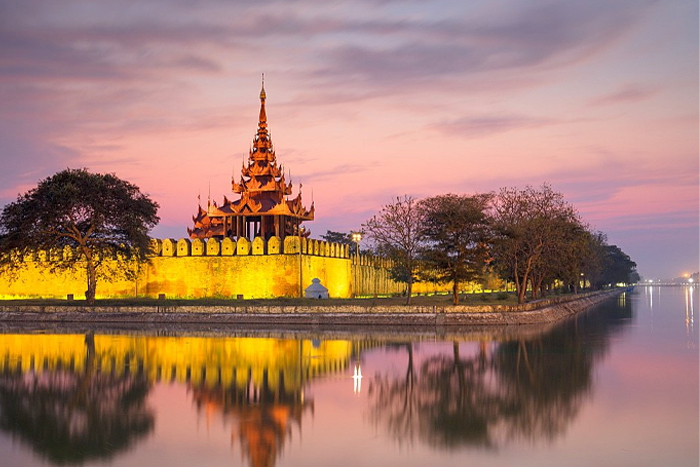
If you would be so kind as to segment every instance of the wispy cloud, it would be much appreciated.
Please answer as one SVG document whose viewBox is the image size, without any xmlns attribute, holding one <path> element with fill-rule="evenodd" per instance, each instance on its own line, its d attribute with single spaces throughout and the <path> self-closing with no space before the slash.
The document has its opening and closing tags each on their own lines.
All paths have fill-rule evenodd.
<svg viewBox="0 0 700 467">
<path fill-rule="evenodd" d="M 336 177 L 340 174 L 362 173 L 368 170 L 368 167 L 358 164 L 342 164 L 327 169 L 311 172 L 303 173 L 301 176 L 304 182 L 318 182 L 327 180 Z"/>
<path fill-rule="evenodd" d="M 513 130 L 522 129 L 532 129 L 561 124 L 565 122 L 553 118 L 537 117 L 518 115 L 493 115 L 489 116 L 468 116 L 431 125 L 430 129 L 454 136 L 464 138 L 473 138 L 484 137 Z"/>
<path fill-rule="evenodd" d="M 604 106 L 617 104 L 621 103 L 626 104 L 647 99 L 657 94 L 660 90 L 659 86 L 654 86 L 638 84 L 627 84 L 614 91 L 597 97 L 593 99 L 588 103 L 592 106 Z"/>
<path fill-rule="evenodd" d="M 344 77 L 344 81 L 357 80 L 367 84 L 389 86 L 398 82 L 405 84 L 449 77 L 482 74 L 494 71 L 521 71 L 565 66 L 585 59 L 607 48 L 634 26 L 648 2 L 621 2 L 601 8 L 599 1 L 580 3 L 553 3 L 531 8 L 516 6 L 510 14 L 492 17 L 487 13 L 477 19 L 466 13 L 437 21 L 423 21 L 369 22 L 353 25 L 357 29 L 381 39 L 370 44 L 342 45 L 330 48 L 325 52 L 326 64 L 315 71 L 318 76 Z"/>
</svg>

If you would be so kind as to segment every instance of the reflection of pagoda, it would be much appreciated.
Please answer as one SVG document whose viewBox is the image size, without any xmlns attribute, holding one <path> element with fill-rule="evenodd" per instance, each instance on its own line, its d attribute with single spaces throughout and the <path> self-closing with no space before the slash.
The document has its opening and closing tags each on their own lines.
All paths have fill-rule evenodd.
<svg viewBox="0 0 700 467">
<path fill-rule="evenodd" d="M 258 128 L 249 156 L 248 164 L 242 166 L 240 182 L 232 181 L 232 192 L 242 195 L 239 200 L 231 201 L 225 197 L 222 207 L 208 201 L 206 210 L 200 206 L 197 215 L 193 216 L 194 228 L 188 230 L 190 238 L 207 238 L 244 237 L 250 239 L 260 236 L 266 239 L 276 236 L 283 240 L 286 236 L 302 234 L 307 237 L 310 232 L 300 227 L 302 221 L 314 220 L 314 205 L 309 211 L 302 205 L 301 186 L 298 195 L 292 199 L 288 199 L 292 192 L 292 184 L 286 182 L 281 165 L 277 165 L 275 153 L 267 126 L 265 103 L 266 95 L 263 82 L 260 97 L 261 103 Z"/>
<path fill-rule="evenodd" d="M 192 388 L 194 401 L 199 409 L 204 409 L 208 418 L 210 413 L 221 412 L 225 419 L 232 422 L 231 443 L 239 442 L 242 456 L 248 459 L 251 467 L 272 467 L 281 455 L 286 443 L 292 436 L 294 426 L 301 433 L 302 416 L 309 408 L 313 413 L 313 403 L 305 399 L 303 391 L 295 390 L 287 391 L 283 383 L 275 389 L 269 387 L 264 379 L 262 387 L 252 389 L 248 386 L 242 390 L 234 386 L 228 388 L 217 386 L 211 388 L 204 385 Z"/>
</svg>

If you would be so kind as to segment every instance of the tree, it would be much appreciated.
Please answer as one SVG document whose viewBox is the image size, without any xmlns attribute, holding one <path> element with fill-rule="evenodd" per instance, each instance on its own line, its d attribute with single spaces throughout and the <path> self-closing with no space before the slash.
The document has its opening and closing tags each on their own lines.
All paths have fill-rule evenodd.
<svg viewBox="0 0 700 467">
<path fill-rule="evenodd" d="M 557 261 L 555 245 L 563 226 L 578 223 L 578 216 L 574 209 L 564 200 L 562 194 L 554 191 L 550 186 L 545 184 L 538 190 L 528 186 L 523 190 L 512 188 L 503 188 L 494 199 L 494 207 L 492 216 L 495 235 L 492 253 L 504 276 L 515 282 L 519 303 L 524 303 L 528 283 L 535 293 L 546 277 L 542 267 L 548 264 L 542 260 L 546 257 L 548 262 Z"/>
<path fill-rule="evenodd" d="M 595 244 L 596 238 L 595 234 L 591 233 L 583 224 L 578 225 L 572 224 L 566 234 L 565 241 L 557 254 L 556 269 L 555 278 L 560 280 L 571 290 L 575 293 L 578 293 L 580 283 L 586 278 L 586 271 L 595 274 L 596 263 Z"/>
<path fill-rule="evenodd" d="M 157 214 L 158 204 L 140 192 L 138 187 L 111 174 L 93 174 L 84 169 L 67 169 L 40 181 L 37 187 L 18 197 L 16 201 L 5 206 L 0 217 L 0 268 L 7 270 L 24 266 L 26 257 L 37 250 L 54 251 L 49 266 L 52 272 L 85 266 L 87 285 L 85 296 L 89 303 L 94 303 L 98 279 L 111 280 L 117 277 L 133 277 L 137 272 L 132 264 L 145 261 L 149 248 L 148 232 L 159 220 Z"/>
<path fill-rule="evenodd" d="M 487 258 L 487 243 L 489 236 L 489 222 L 487 212 L 492 195 L 488 194 L 479 194 L 472 196 L 449 194 L 423 199 L 419 204 L 423 220 L 421 233 L 427 245 L 424 251 L 425 258 L 435 266 L 438 280 L 442 282 L 453 281 L 453 304 L 459 304 L 459 286 L 461 282 L 471 281 L 481 277 Z"/>
<path fill-rule="evenodd" d="M 416 279 L 419 267 L 418 257 L 421 239 L 420 231 L 421 223 L 421 212 L 418 208 L 418 202 L 412 197 L 406 195 L 402 198 L 397 197 L 395 201 L 382 207 L 380 213 L 374 216 L 363 225 L 369 239 L 374 242 L 378 252 L 386 256 L 392 260 L 393 266 L 390 270 L 391 275 L 395 280 L 407 283 L 407 305 L 411 303 L 412 285 Z"/>
<path fill-rule="evenodd" d="M 339 232 L 327 230 L 326 234 L 320 236 L 326 241 L 332 243 L 340 244 L 349 246 L 349 253 L 352 257 L 355 253 L 357 247 L 356 243 L 352 239 L 352 233 Z"/>
<path fill-rule="evenodd" d="M 601 276 L 597 285 L 599 287 L 610 284 L 623 283 L 631 283 L 639 281 L 639 276 L 636 270 L 636 263 L 616 245 L 605 245 L 603 249 L 603 259 L 602 257 L 603 268 Z"/>
<path fill-rule="evenodd" d="M 546 226 L 547 237 L 538 259 L 534 262 L 530 277 L 531 289 L 531 295 L 533 299 L 544 296 L 554 283 L 559 280 L 569 284 L 573 283 L 577 284 L 582 270 L 582 263 L 586 257 L 588 231 L 576 212 L 573 208 L 564 204 L 559 211 L 552 216 Z"/>
</svg>

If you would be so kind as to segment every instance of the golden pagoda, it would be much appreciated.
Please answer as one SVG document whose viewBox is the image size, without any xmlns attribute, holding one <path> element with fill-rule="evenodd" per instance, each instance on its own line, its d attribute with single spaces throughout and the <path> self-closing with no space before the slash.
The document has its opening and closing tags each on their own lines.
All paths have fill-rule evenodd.
<svg viewBox="0 0 700 467">
<path fill-rule="evenodd" d="M 236 238 L 244 237 L 250 240 L 256 237 L 267 239 L 275 236 L 283 240 L 286 236 L 295 235 L 308 236 L 310 231 L 301 226 L 301 222 L 314 220 L 314 205 L 308 210 L 302 205 L 301 184 L 296 198 L 289 198 L 292 193 L 292 182 L 287 183 L 284 176 L 282 166 L 278 166 L 268 127 L 265 105 L 266 95 L 263 80 L 260 96 L 260 108 L 258 128 L 251 147 L 247 164 L 243 164 L 239 181 L 232 180 L 232 191 L 240 195 L 240 199 L 232 201 L 224 197 L 223 205 L 217 206 L 216 202 L 208 201 L 206 210 L 200 205 L 196 216 L 193 216 L 194 228 L 187 228 L 190 239 L 215 237 L 221 239 L 228 237 Z"/>
</svg>

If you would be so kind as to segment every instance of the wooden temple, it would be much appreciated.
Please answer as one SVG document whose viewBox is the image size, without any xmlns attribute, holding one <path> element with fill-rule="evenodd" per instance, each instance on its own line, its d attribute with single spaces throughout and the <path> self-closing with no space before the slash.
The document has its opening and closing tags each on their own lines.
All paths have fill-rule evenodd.
<svg viewBox="0 0 700 467">
<path fill-rule="evenodd" d="M 208 200 L 206 210 L 200 205 L 197 215 L 193 216 L 194 228 L 187 228 L 190 239 L 215 237 L 221 239 L 226 237 L 237 238 L 244 237 L 250 240 L 256 237 L 267 239 L 276 236 L 282 240 L 288 236 L 298 236 L 307 237 L 311 232 L 301 225 L 304 221 L 314 220 L 314 205 L 308 210 L 302 205 L 301 184 L 297 196 L 292 199 L 292 183 L 285 180 L 282 165 L 278 166 L 268 127 L 265 105 L 266 95 L 263 82 L 260 97 L 260 107 L 258 128 L 251 147 L 247 164 L 244 161 L 239 182 L 232 180 L 232 191 L 240 195 L 240 199 L 231 201 L 226 196 L 221 206 Z"/>
</svg>

